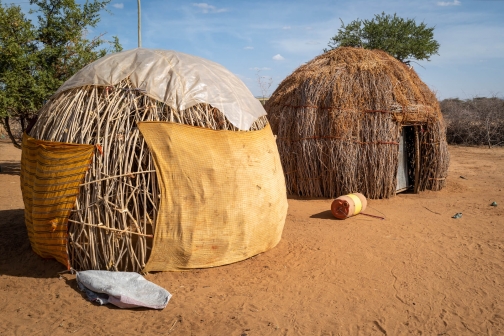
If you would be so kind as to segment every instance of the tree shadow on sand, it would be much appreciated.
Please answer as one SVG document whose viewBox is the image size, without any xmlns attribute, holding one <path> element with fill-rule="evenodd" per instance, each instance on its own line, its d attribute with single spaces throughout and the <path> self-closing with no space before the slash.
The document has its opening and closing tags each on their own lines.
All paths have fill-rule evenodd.
<svg viewBox="0 0 504 336">
<path fill-rule="evenodd" d="M 0 174 L 13 175 L 20 175 L 21 165 L 22 164 L 18 161 L 5 161 L 0 164 Z"/>
<path fill-rule="evenodd" d="M 40 257 L 32 250 L 24 221 L 24 209 L 13 209 L 11 210 L 0 210 L 0 275 L 7 275 L 20 277 L 43 278 L 58 278 L 58 272 L 64 271 L 67 268 L 53 259 L 44 259 Z"/>
</svg>

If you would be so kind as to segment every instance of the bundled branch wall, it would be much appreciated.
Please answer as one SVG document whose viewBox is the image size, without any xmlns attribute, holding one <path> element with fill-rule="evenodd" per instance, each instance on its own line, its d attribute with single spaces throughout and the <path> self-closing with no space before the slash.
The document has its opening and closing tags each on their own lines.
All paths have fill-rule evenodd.
<svg viewBox="0 0 504 336">
<path fill-rule="evenodd" d="M 199 104 L 181 112 L 146 95 L 131 84 L 127 78 L 116 85 L 107 87 L 87 86 L 65 91 L 50 100 L 40 111 L 38 120 L 31 132 L 32 137 L 42 140 L 96 145 L 96 149 L 90 169 L 80 190 L 76 205 L 69 219 L 69 252 L 71 265 L 76 269 L 100 269 L 120 271 L 140 271 L 144 268 L 149 256 L 159 203 L 159 193 L 153 160 L 148 148 L 136 125 L 140 121 L 167 121 L 219 130 L 229 130 L 238 131 L 219 110 L 207 104 Z M 251 130 L 263 129 L 268 119 L 261 117 L 252 125 Z"/>
<path fill-rule="evenodd" d="M 369 198 L 387 198 L 395 194 L 398 159 L 398 143 L 401 127 L 407 125 L 419 127 L 421 140 L 421 168 L 418 190 L 439 190 L 444 186 L 449 160 L 444 125 L 437 100 L 434 94 L 419 78 L 414 70 L 382 51 L 353 48 L 338 48 L 319 56 L 296 70 L 280 84 L 265 106 L 273 131 L 277 136 L 277 141 L 285 173 L 288 193 L 312 197 L 335 197 L 352 192 L 361 192 Z"/>
</svg>

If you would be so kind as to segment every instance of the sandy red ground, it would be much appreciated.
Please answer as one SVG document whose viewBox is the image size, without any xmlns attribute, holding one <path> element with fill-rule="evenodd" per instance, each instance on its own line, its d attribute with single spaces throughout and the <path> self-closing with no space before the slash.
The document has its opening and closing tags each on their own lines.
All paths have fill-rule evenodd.
<svg viewBox="0 0 504 336">
<path fill-rule="evenodd" d="M 504 148 L 487 149 L 483 148 L 450 147 L 451 163 L 447 187 L 439 192 L 424 192 L 420 194 L 401 194 L 389 200 L 370 200 L 367 213 L 387 217 L 384 221 L 360 215 L 343 221 L 333 219 L 329 212 L 331 200 L 289 200 L 289 211 L 282 240 L 273 250 L 241 262 L 221 267 L 184 272 L 147 274 L 146 278 L 171 292 L 173 296 L 165 310 L 132 309 L 123 310 L 110 306 L 97 306 L 85 300 L 77 289 L 74 275 L 57 276 L 65 268 L 55 261 L 41 259 L 31 251 L 24 224 L 23 207 L 18 176 L 20 152 L 7 142 L 0 142 L 0 296 L 0 335 L 11 335 L 330 335 L 504 335 Z M 450 218 L 457 212 L 464 213 L 461 219 Z M 495 200 L 497 207 L 489 206 Z"/>
</svg>

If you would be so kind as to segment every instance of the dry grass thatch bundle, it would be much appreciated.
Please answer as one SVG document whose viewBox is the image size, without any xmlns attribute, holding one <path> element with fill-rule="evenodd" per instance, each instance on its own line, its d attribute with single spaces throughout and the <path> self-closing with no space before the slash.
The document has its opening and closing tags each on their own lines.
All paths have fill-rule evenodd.
<svg viewBox="0 0 504 336">
<path fill-rule="evenodd" d="M 128 77 L 111 86 L 101 86 L 89 85 L 75 88 L 58 93 L 39 111 L 39 119 L 30 133 L 32 137 L 42 140 L 97 145 L 89 172 L 81 185 L 77 203 L 69 219 L 69 254 L 72 267 L 76 269 L 98 269 L 128 271 L 141 271 L 148 260 L 156 221 L 159 193 L 154 164 L 149 150 L 136 125 L 140 121 L 168 121 L 218 130 L 238 130 L 219 110 L 208 104 L 198 104 L 184 110 L 178 110 L 145 94 Z M 263 129 L 267 123 L 266 117 L 262 116 L 254 122 L 250 130 Z"/>
<path fill-rule="evenodd" d="M 410 176 L 415 182 L 415 190 L 440 190 L 445 184 L 449 160 L 444 124 L 435 94 L 419 78 L 415 71 L 383 51 L 341 47 L 321 55 L 296 70 L 280 84 L 265 106 L 272 129 L 277 136 L 277 141 L 286 177 L 288 193 L 312 197 L 335 197 L 352 192 L 361 192 L 369 198 L 388 198 L 396 193 L 399 146 L 398 142 L 402 129 L 406 130 L 406 144 L 410 149 L 408 156 L 411 163 Z"/>
</svg>

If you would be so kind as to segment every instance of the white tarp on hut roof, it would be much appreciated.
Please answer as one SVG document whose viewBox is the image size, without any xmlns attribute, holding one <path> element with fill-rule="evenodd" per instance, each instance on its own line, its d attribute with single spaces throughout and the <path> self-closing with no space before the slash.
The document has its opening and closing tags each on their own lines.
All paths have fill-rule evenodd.
<svg viewBox="0 0 504 336">
<path fill-rule="evenodd" d="M 136 87 L 155 99 L 164 102 L 171 107 L 180 110 L 184 110 L 200 103 L 210 104 L 221 111 L 233 125 L 242 130 L 248 130 L 255 120 L 266 113 L 261 104 L 239 78 L 222 66 L 214 62 L 198 57 L 174 51 L 138 48 L 108 55 L 86 66 L 69 79 L 58 89 L 57 93 L 70 89 L 87 85 L 111 86 L 128 77 Z"/>
</svg>

